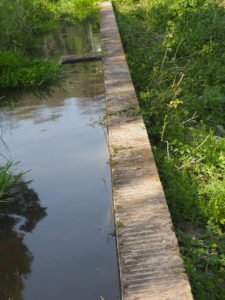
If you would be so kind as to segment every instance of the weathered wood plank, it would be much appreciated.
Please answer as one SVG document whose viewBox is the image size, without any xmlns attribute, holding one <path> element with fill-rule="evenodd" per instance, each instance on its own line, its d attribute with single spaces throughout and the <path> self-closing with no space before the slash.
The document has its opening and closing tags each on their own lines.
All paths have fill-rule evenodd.
<svg viewBox="0 0 225 300">
<path fill-rule="evenodd" d="M 81 56 L 77 55 L 73 55 L 63 56 L 60 57 L 60 63 L 63 64 L 69 64 L 85 62 L 95 61 L 99 61 L 102 60 L 102 55 L 100 54 L 91 54 L 89 55 Z"/>
</svg>

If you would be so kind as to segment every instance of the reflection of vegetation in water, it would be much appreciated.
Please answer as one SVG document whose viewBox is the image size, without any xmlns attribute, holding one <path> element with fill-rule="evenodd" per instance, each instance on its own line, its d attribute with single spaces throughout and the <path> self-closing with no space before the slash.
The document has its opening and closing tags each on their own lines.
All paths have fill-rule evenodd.
<svg viewBox="0 0 225 300">
<path fill-rule="evenodd" d="M 64 84 L 64 86 L 68 91 L 69 93 L 71 87 L 73 94 L 74 92 L 73 87 L 76 86 L 76 97 L 82 97 L 80 98 L 88 97 L 86 98 L 92 98 L 94 102 L 96 96 L 104 93 L 103 79 L 102 64 L 98 62 L 93 62 L 95 63 L 89 62 L 91 63 L 82 63 L 74 65 L 68 66 L 67 65 L 68 79 Z M 73 97 L 75 96 L 71 94 L 72 98 Z M 90 99 L 89 100 L 90 103 Z"/>
<path fill-rule="evenodd" d="M 11 195 L 12 201 L 5 203 L 0 203 L 0 279 L 0 299 L 3 300 L 14 299 L 18 300 L 22 299 L 22 292 L 24 288 L 24 284 L 23 281 L 29 277 L 31 273 L 31 265 L 33 258 L 31 253 L 23 241 L 24 235 L 27 232 L 32 232 L 39 221 L 46 216 L 46 208 L 41 207 L 37 194 L 25 184 L 21 185 L 17 185 L 14 189 L 14 193 Z"/>
<path fill-rule="evenodd" d="M 33 259 L 32 255 L 27 247 L 23 242 L 25 232 L 32 232 L 39 220 L 46 216 L 46 209 L 41 206 L 37 194 L 32 189 L 28 187 L 28 182 L 23 181 L 23 176 L 26 172 L 20 172 L 15 170 L 16 163 L 11 162 L 7 162 L 4 167 L 0 167 L 0 299 L 5 300 L 14 299 L 18 300 L 22 299 L 22 291 L 24 287 L 23 280 L 27 278 L 31 273 L 31 264 Z M 5 144 L 2 138 L 1 139 L 1 144 Z"/>
<path fill-rule="evenodd" d="M 43 99 L 43 100 L 47 97 L 51 97 L 54 93 L 56 88 L 62 89 L 63 87 L 64 80 L 66 76 L 65 72 L 63 76 L 62 76 L 60 81 L 57 81 L 49 85 L 41 87 L 36 87 L 32 88 L 32 90 L 28 87 L 20 88 L 16 88 L 12 90 L 9 89 L 4 91 L 4 95 L 1 100 L 0 102 L 1 114 L 4 115 L 4 108 L 11 109 L 18 103 L 23 99 L 29 98 L 32 97 L 38 99 Z M 0 125 L 2 126 L 1 122 L 0 120 Z"/>
<path fill-rule="evenodd" d="M 12 219 L 7 217 L 3 218 L 0 217 L 0 222 L 2 226 L 3 223 L 4 229 L 0 229 L 0 274 L 1 278 L 0 285 L 0 298 L 6 300 L 11 299 L 15 299 L 19 300 L 23 298 L 21 294 L 24 288 L 23 279 L 27 278 L 31 272 L 31 264 L 33 259 L 32 255 L 29 250 L 23 242 L 23 237 L 12 229 L 14 224 Z"/>
<path fill-rule="evenodd" d="M 40 46 L 42 36 L 49 32 L 51 32 L 58 28 L 63 19 L 64 21 L 74 23 L 74 20 L 86 18 L 94 13 L 96 0 L 60 0 L 56 1 L 46 0 L 38 0 L 34 1 L 30 0 L 2 0 L 0 3 L 0 78 L 0 88 L 11 88 L 27 86 L 35 86 L 47 84 L 52 80 L 56 78 L 60 72 L 60 66 L 53 61 L 48 61 L 34 58 L 31 54 L 31 50 Z"/>
<path fill-rule="evenodd" d="M 83 63 L 72 65 L 65 65 L 64 77 L 56 84 L 43 88 L 36 88 L 32 90 L 27 89 L 15 90 L 7 93 L 1 103 L 0 110 L 2 117 L 0 123 L 1 129 L 3 132 L 18 127 L 18 120 L 23 120 L 28 118 L 32 119 L 35 124 L 44 122 L 50 120 L 54 120 L 62 115 L 62 111 L 61 107 L 64 106 L 66 99 L 77 97 L 76 105 L 79 106 L 82 111 L 87 111 L 99 109 L 98 103 L 103 99 L 104 88 L 102 78 L 103 75 L 102 70 L 102 64 L 99 62 L 90 62 L 89 64 Z M 47 109 L 43 110 L 43 105 Z"/>
<path fill-rule="evenodd" d="M 99 38 L 98 29 L 97 25 L 93 24 L 88 21 L 78 22 L 78 21 L 72 25 L 64 25 L 59 27 L 57 31 L 46 36 L 43 41 L 43 47 L 39 48 L 36 52 L 40 53 L 43 57 L 59 57 L 59 56 L 75 54 L 80 55 L 84 55 L 92 52 L 96 53 L 96 52 L 100 51 L 100 42 Z"/>
</svg>

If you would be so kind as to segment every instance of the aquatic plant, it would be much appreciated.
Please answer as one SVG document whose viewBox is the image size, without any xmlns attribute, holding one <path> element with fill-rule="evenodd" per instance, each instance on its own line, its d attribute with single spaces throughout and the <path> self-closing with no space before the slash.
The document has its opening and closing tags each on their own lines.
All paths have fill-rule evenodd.
<svg viewBox="0 0 225 300">
<path fill-rule="evenodd" d="M 5 165 L 0 167 L 0 202 L 5 201 L 6 201 L 5 197 L 6 195 L 10 195 L 11 189 L 17 184 L 25 183 L 22 181 L 22 177 L 26 172 L 19 171 L 19 172 L 12 171 L 12 169 L 19 163 L 7 162 Z"/>
</svg>

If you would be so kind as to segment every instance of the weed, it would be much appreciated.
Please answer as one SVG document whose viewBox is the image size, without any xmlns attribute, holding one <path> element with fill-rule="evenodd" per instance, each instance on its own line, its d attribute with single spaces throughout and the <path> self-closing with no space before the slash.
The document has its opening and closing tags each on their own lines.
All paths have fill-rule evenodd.
<svg viewBox="0 0 225 300">
<path fill-rule="evenodd" d="M 133 105 L 128 105 L 128 106 L 121 110 L 116 111 L 112 112 L 107 112 L 107 114 L 105 118 L 108 119 L 109 119 L 114 116 L 123 116 L 127 117 L 136 116 L 140 114 L 140 110 L 138 106 L 131 104 Z"/>
<path fill-rule="evenodd" d="M 196 299 L 221 299 L 225 298 L 224 279 L 224 259 L 225 255 L 224 242 L 225 206 L 225 133 L 223 129 L 225 125 L 225 86 L 224 77 L 225 55 L 224 27 L 225 23 L 225 11 L 215 0 L 176 0 L 128 1 L 116 0 L 114 3 L 123 43 L 132 77 L 141 107 L 141 112 L 150 136 L 156 161 L 180 244 L 185 266 L 191 282 L 193 293 Z M 198 239 L 191 233 L 186 233 L 180 225 L 182 221 L 187 221 L 204 231 Z"/>
<path fill-rule="evenodd" d="M 117 221 L 116 224 L 117 228 L 123 228 L 125 226 L 123 222 L 121 221 Z"/>
<path fill-rule="evenodd" d="M 103 57 L 107 55 L 107 49 L 103 47 L 101 50 L 101 53 Z"/>
<path fill-rule="evenodd" d="M 0 202 L 8 201 L 7 200 L 6 196 L 9 196 L 13 189 L 13 187 L 14 185 L 23 183 L 22 178 L 22 177 L 26 172 L 21 172 L 21 171 L 16 173 L 12 171 L 12 167 L 13 168 L 19 163 L 8 162 L 5 166 L 1 167 L 0 168 Z"/>
</svg>

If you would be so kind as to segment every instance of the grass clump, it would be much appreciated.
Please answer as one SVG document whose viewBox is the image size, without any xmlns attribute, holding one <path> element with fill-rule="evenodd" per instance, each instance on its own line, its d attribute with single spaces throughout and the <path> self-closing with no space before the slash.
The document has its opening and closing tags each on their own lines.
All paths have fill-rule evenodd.
<svg viewBox="0 0 225 300">
<path fill-rule="evenodd" d="M 15 50 L 11 51 L 0 52 L 0 67 L 1 65 L 0 74 L 0 86 L 4 89 L 25 87 L 30 87 L 39 86 L 50 83 L 58 78 L 62 71 L 60 65 L 55 61 L 44 61 L 41 59 L 29 58 L 25 56 L 20 52 Z"/>
<path fill-rule="evenodd" d="M 8 201 L 6 200 L 8 194 L 9 196 L 15 185 L 23 183 L 22 181 L 22 177 L 26 172 L 21 172 L 21 171 L 16 173 L 12 171 L 12 167 L 13 168 L 19 163 L 8 162 L 2 167 L 0 167 L 0 202 Z"/>
<path fill-rule="evenodd" d="M 225 51 L 224 29 L 225 21 L 225 8 L 219 6 L 217 1 L 211 0 L 174 0 L 128 1 L 116 0 L 114 2 L 121 34 L 131 73 L 141 106 L 141 110 L 149 133 L 161 179 L 165 190 L 166 196 L 181 249 L 186 269 L 190 279 L 194 296 L 197 300 L 212 299 L 221 299 L 225 298 L 225 174 L 225 83 L 224 79 Z"/>
</svg>

